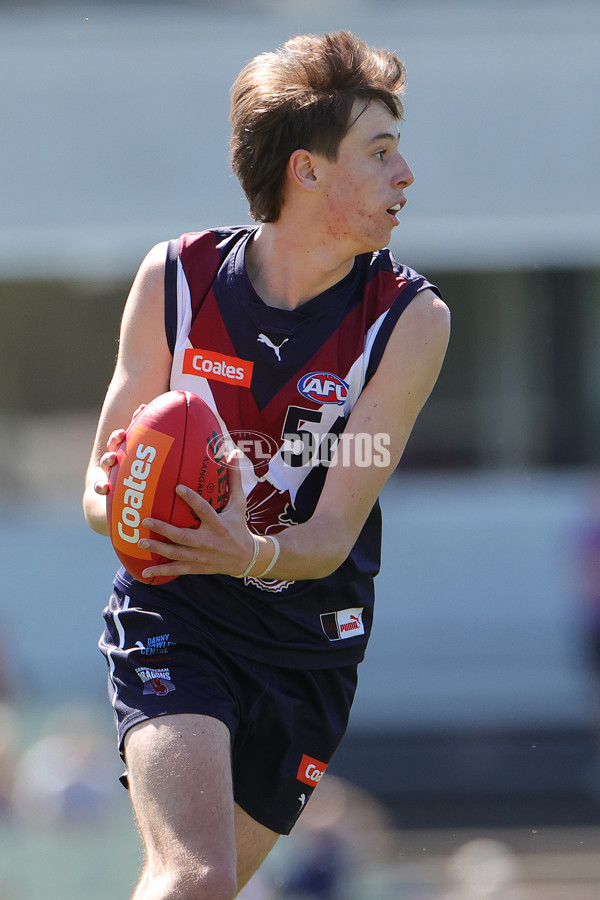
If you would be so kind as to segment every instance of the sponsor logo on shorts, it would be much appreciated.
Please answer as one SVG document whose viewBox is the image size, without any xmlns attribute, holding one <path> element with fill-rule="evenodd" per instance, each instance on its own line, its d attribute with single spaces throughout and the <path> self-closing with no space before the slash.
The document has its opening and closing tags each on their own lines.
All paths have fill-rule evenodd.
<svg viewBox="0 0 600 900">
<path fill-rule="evenodd" d="M 363 608 L 351 608 L 349 609 L 326 613 L 322 613 L 320 617 L 323 630 L 330 641 L 336 641 L 350 638 L 365 634 L 364 625 L 362 619 Z"/>
<path fill-rule="evenodd" d="M 307 755 L 303 754 L 296 777 L 300 781 L 312 787 L 316 786 L 323 776 L 328 764 L 322 762 Z"/>
<path fill-rule="evenodd" d="M 238 386 L 250 387 L 254 363 L 250 361 L 208 350 L 189 348 L 184 351 L 183 374 L 194 375 Z"/>
<path fill-rule="evenodd" d="M 162 696 L 167 694 L 171 691 L 175 690 L 175 685 L 170 681 L 160 678 L 156 678 L 144 684 L 143 689 L 143 694 L 149 694 L 151 693 L 158 696 Z"/>
<path fill-rule="evenodd" d="M 324 372 L 313 372 L 305 375 L 298 381 L 297 386 L 301 396 L 319 403 L 343 405 L 349 394 L 349 384 L 336 374 Z"/>
<path fill-rule="evenodd" d="M 175 647 L 175 642 L 170 640 L 170 634 L 165 634 L 149 637 L 145 646 L 141 641 L 136 642 L 142 656 L 150 656 L 165 655 L 169 653 L 170 648 Z"/>
<path fill-rule="evenodd" d="M 158 669 L 146 667 L 140 667 L 134 670 L 143 683 L 143 693 L 146 694 L 164 695 L 176 689 L 174 684 L 171 679 L 170 670 L 167 668 Z"/>
</svg>

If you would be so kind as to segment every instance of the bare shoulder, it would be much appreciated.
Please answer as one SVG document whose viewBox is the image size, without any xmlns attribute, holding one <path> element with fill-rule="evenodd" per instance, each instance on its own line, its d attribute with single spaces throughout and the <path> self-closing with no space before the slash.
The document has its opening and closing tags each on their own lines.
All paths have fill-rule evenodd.
<svg viewBox="0 0 600 900">
<path fill-rule="evenodd" d="M 389 344 L 384 355 L 384 363 L 413 367 L 417 359 L 425 364 L 441 362 L 446 352 L 450 334 L 450 312 L 448 307 L 434 291 L 427 289 L 420 292 L 403 312 L 398 321 L 391 336 Z"/>
<path fill-rule="evenodd" d="M 134 286 L 142 282 L 148 286 L 153 286 L 158 283 L 162 289 L 165 269 L 168 241 L 163 241 L 153 246 L 145 256 L 139 268 L 134 282 Z"/>
<path fill-rule="evenodd" d="M 135 320 L 136 329 L 140 327 L 145 317 L 153 313 L 157 321 L 161 320 L 164 303 L 164 279 L 166 259 L 167 242 L 162 242 L 155 245 L 146 255 L 140 265 L 135 277 L 126 302 L 123 320 L 123 327 L 127 328 L 131 320 Z M 152 328 L 157 324 L 153 321 Z"/>
<path fill-rule="evenodd" d="M 169 242 L 167 241 L 162 241 L 153 246 L 148 252 L 143 260 L 142 265 L 148 268 L 153 268 L 164 270 L 167 250 Z"/>
<path fill-rule="evenodd" d="M 417 294 L 417 295 L 404 312 L 399 321 L 409 329 L 424 329 L 435 335 L 443 338 L 444 334 L 448 338 L 450 330 L 450 310 L 444 301 L 431 289 L 425 289 Z"/>
<path fill-rule="evenodd" d="M 120 383 L 125 380 L 131 385 L 136 378 L 140 381 L 135 390 L 151 398 L 166 389 L 172 359 L 166 336 L 164 324 L 165 291 L 164 281 L 167 241 L 154 246 L 147 254 L 139 268 L 126 301 L 121 324 L 117 362 L 113 381 Z"/>
</svg>

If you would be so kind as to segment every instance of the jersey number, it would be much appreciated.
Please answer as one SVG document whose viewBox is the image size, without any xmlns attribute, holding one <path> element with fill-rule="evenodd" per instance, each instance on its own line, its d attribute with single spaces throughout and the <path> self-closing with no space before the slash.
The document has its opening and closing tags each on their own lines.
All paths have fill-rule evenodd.
<svg viewBox="0 0 600 900">
<path fill-rule="evenodd" d="M 314 432 L 302 427 L 306 422 L 320 423 L 322 418 L 322 411 L 293 406 L 289 406 L 281 435 L 282 440 L 294 444 L 293 448 L 282 449 L 282 457 L 285 464 L 295 468 L 316 462 L 326 465 L 330 463 L 339 439 L 345 424 L 345 418 L 340 415 L 329 431 L 323 435 Z"/>
</svg>

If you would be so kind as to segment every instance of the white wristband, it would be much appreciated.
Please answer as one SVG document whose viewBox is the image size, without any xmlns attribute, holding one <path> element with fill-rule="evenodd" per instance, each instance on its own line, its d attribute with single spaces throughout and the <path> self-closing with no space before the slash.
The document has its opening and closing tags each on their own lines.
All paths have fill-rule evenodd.
<svg viewBox="0 0 600 900">
<path fill-rule="evenodd" d="M 275 565 L 279 557 L 281 548 L 279 542 L 277 538 L 271 535 L 266 536 L 273 542 L 274 546 L 274 553 L 272 558 L 270 562 L 262 574 L 256 577 L 262 578 L 268 574 Z"/>
<path fill-rule="evenodd" d="M 231 576 L 239 579 L 247 577 L 251 571 L 255 564 L 259 554 L 260 548 L 260 543 L 256 535 L 251 532 L 254 544 L 253 556 L 247 568 L 239 575 L 235 575 Z"/>
</svg>

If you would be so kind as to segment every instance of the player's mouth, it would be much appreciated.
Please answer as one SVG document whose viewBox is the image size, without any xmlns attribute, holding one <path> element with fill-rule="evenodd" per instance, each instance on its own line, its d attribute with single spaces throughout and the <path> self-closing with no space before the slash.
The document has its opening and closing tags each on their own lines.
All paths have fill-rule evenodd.
<svg viewBox="0 0 600 900">
<path fill-rule="evenodd" d="M 397 216 L 401 210 L 404 204 L 399 202 L 393 206 L 387 209 L 386 211 L 390 217 L 394 220 L 395 224 L 399 224 Z"/>
</svg>

